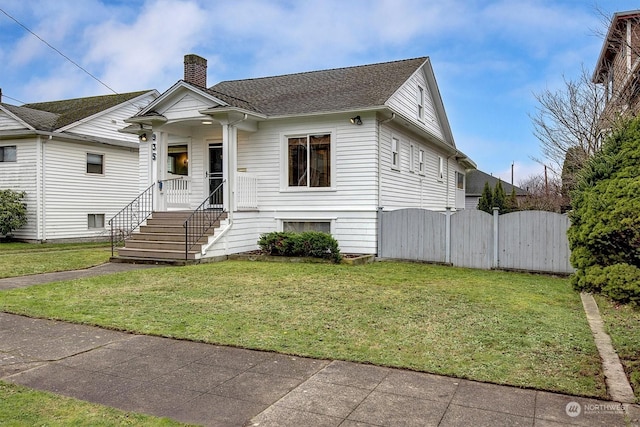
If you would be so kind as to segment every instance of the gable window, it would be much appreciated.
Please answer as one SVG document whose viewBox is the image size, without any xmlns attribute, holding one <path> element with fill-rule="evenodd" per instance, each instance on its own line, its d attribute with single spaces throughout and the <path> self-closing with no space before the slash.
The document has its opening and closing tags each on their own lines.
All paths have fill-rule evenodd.
<svg viewBox="0 0 640 427">
<path fill-rule="evenodd" d="M 444 178 L 444 163 L 443 158 L 439 156 L 438 159 L 438 166 L 437 177 L 438 181 L 442 181 Z"/>
<path fill-rule="evenodd" d="M 103 229 L 104 227 L 104 219 L 105 215 L 103 214 L 88 214 L 88 228 L 91 229 L 98 228 Z"/>
<path fill-rule="evenodd" d="M 420 120 L 424 120 L 424 88 L 420 86 L 418 86 L 417 99 L 417 109 L 418 119 Z"/>
<path fill-rule="evenodd" d="M 303 136 L 291 137 L 287 138 L 288 174 L 288 185 L 291 187 L 331 187 L 331 134 L 315 134 Z"/>
<path fill-rule="evenodd" d="M 0 147 L 0 162 L 16 162 L 17 160 L 17 146 L 4 146 Z"/>
<path fill-rule="evenodd" d="M 456 171 L 457 183 L 457 189 L 464 190 L 465 180 L 465 176 L 463 173 L 457 172 Z"/>
<path fill-rule="evenodd" d="M 418 171 L 420 174 L 424 174 L 424 154 L 425 156 L 424 150 L 420 149 L 419 151 L 418 164 Z"/>
<path fill-rule="evenodd" d="M 104 172 L 103 166 L 104 160 L 104 155 L 98 154 L 87 153 L 87 163 L 86 172 L 92 174 L 103 174 Z"/>
<path fill-rule="evenodd" d="M 393 169 L 399 169 L 399 152 L 400 144 L 399 139 L 393 137 L 391 141 L 391 165 Z"/>
</svg>

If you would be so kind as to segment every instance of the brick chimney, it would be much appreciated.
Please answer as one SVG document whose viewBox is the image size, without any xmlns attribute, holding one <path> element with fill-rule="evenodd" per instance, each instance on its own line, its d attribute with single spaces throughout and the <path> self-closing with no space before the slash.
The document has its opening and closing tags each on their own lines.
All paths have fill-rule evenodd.
<svg viewBox="0 0 640 427">
<path fill-rule="evenodd" d="M 207 67 L 207 61 L 206 59 L 194 54 L 188 54 L 184 56 L 184 81 L 201 87 L 206 88 L 206 81 L 207 77 L 206 73 Z"/>
</svg>

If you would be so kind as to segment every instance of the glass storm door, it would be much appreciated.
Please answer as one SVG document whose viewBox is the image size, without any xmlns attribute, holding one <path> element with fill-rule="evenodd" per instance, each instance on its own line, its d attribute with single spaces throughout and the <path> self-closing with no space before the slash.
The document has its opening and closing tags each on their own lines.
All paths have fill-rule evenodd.
<svg viewBox="0 0 640 427">
<path fill-rule="evenodd" d="M 216 143 L 214 144 L 209 144 L 209 161 L 207 174 L 209 194 L 209 203 L 212 208 L 223 208 L 223 191 L 222 187 L 223 179 L 223 151 L 221 143 Z"/>
</svg>

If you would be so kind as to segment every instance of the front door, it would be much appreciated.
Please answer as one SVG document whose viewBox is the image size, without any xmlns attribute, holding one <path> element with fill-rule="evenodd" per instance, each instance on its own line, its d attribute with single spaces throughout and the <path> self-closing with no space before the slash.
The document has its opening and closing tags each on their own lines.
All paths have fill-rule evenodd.
<svg viewBox="0 0 640 427">
<path fill-rule="evenodd" d="M 223 151 L 221 143 L 213 143 L 209 145 L 209 162 L 207 174 L 209 193 L 209 203 L 211 208 L 223 208 L 223 190 L 222 186 L 223 180 Z"/>
</svg>

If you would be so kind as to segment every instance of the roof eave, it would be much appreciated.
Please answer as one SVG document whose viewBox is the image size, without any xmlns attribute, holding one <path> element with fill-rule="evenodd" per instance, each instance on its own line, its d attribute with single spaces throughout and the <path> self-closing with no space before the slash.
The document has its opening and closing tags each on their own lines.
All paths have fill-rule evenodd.
<svg viewBox="0 0 640 427">
<path fill-rule="evenodd" d="M 634 10 L 622 12 L 618 12 L 613 15 L 597 61 L 592 77 L 592 83 L 601 83 L 603 82 L 599 77 L 601 74 L 604 67 L 606 53 L 609 51 L 609 42 L 614 37 L 612 37 L 618 22 L 621 19 L 630 17 L 636 15 L 640 15 L 640 9 Z"/>
<path fill-rule="evenodd" d="M 70 133 L 65 133 L 34 130 L 17 130 L 15 131 L 6 131 L 0 132 L 0 140 L 7 139 L 23 139 L 31 137 L 45 137 L 48 139 L 56 139 L 71 142 L 75 142 L 94 143 L 132 149 L 139 149 L 139 144 L 134 142 L 110 139 L 111 138 L 91 137 Z"/>
</svg>

